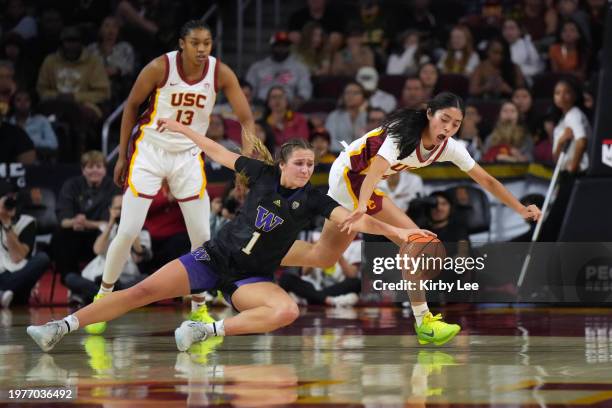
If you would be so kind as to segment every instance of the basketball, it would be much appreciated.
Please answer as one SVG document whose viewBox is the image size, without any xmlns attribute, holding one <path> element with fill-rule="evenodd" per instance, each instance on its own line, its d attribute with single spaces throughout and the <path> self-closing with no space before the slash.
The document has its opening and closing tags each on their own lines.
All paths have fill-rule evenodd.
<svg viewBox="0 0 612 408">
<path fill-rule="evenodd" d="M 420 258 L 419 266 L 416 270 L 408 268 L 407 272 L 417 274 L 421 277 L 427 279 L 431 279 L 435 277 L 442 271 L 444 260 L 446 256 L 446 251 L 443 243 L 438 238 L 431 236 L 424 236 L 420 234 L 414 234 L 409 237 L 409 241 L 403 244 L 400 249 L 400 255 L 403 259 L 404 256 L 417 260 Z"/>
</svg>

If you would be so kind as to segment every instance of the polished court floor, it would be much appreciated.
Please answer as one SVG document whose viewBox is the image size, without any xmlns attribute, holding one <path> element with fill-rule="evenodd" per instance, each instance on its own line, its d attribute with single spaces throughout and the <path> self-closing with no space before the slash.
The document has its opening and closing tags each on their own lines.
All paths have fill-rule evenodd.
<svg viewBox="0 0 612 408">
<path fill-rule="evenodd" d="M 81 330 L 68 336 L 50 353 L 42 353 L 25 333 L 25 327 L 32 322 L 40 323 L 66 314 L 66 309 L 31 308 L 2 311 L 0 342 L 0 405 L 137 407 L 222 406 L 249 407 L 294 406 L 306 407 L 503 406 L 612 406 L 612 308 L 569 308 L 454 305 L 435 311 L 443 311 L 447 320 L 460 323 L 465 329 L 450 343 L 441 347 L 424 347 L 417 344 L 411 324 L 401 309 L 384 307 L 347 309 L 303 308 L 301 317 L 291 326 L 268 335 L 242 336 L 208 340 L 192 348 L 189 353 L 176 352 L 173 331 L 184 316 L 184 309 L 172 306 L 146 308 L 131 313 L 111 323 L 104 336 L 88 336 Z M 15 399 L 15 389 L 74 389 L 73 398 L 55 401 Z M 228 309 L 212 309 L 218 319 L 230 313 Z"/>
</svg>

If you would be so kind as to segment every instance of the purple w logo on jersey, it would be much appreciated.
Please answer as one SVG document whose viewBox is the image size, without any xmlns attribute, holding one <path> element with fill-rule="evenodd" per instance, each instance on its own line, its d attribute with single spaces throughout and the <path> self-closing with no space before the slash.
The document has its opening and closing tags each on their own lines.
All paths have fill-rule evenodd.
<svg viewBox="0 0 612 408">
<path fill-rule="evenodd" d="M 285 221 L 261 206 L 258 206 L 257 211 L 257 215 L 255 223 L 255 227 L 265 232 L 269 232 Z"/>
</svg>

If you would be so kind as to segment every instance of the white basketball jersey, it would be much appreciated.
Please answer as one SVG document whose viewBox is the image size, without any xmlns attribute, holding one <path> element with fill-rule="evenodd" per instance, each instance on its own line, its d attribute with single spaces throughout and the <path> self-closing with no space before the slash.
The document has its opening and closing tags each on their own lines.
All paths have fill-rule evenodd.
<svg viewBox="0 0 612 408">
<path fill-rule="evenodd" d="M 166 79 L 161 87 L 156 88 L 150 97 L 148 108 L 139 121 L 139 133 L 138 138 L 170 152 L 178 152 L 188 150 L 196 146 L 191 140 L 182 134 L 166 131 L 161 133 L 156 130 L 158 118 L 170 118 L 187 125 L 196 132 L 205 135 L 209 125 L 209 117 L 215 104 L 217 87 L 216 77 L 218 66 L 216 58 L 209 56 L 201 77 L 193 81 L 188 81 L 183 72 L 180 54 L 177 50 L 166 54 Z"/>
</svg>

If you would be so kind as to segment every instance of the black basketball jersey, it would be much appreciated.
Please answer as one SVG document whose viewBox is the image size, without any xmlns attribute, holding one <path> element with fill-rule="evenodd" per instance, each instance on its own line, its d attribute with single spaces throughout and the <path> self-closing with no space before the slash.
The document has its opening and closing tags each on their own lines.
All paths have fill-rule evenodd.
<svg viewBox="0 0 612 408">
<path fill-rule="evenodd" d="M 244 204 L 235 219 L 223 226 L 215 238 L 207 246 L 217 265 L 222 264 L 225 273 L 242 276 L 269 275 L 276 270 L 301 231 L 309 224 L 313 217 L 320 215 L 328 218 L 333 210 L 339 205 L 335 200 L 314 188 L 308 182 L 304 187 L 294 190 L 289 197 L 283 197 L 280 193 L 280 170 L 275 167 L 256 160 L 241 156 L 235 163 L 235 172 L 243 172 L 248 178 L 249 191 Z"/>
</svg>

